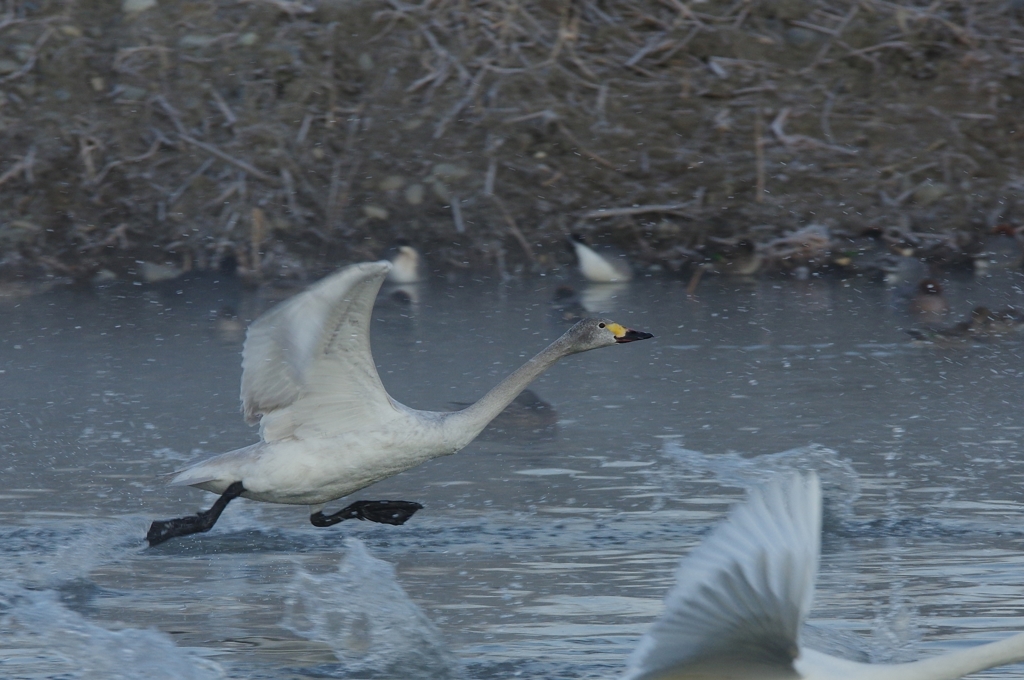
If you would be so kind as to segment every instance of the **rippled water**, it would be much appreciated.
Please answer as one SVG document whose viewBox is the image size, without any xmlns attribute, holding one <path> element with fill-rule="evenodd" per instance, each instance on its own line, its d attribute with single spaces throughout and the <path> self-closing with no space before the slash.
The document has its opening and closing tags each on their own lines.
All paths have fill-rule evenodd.
<svg viewBox="0 0 1024 680">
<path fill-rule="evenodd" d="M 585 303 L 621 323 L 656 334 L 652 341 L 600 350 L 566 359 L 533 385 L 549 409 L 518 411 L 456 456 L 436 460 L 357 495 L 418 501 L 426 507 L 402 528 L 349 522 L 327 529 L 312 528 L 303 508 L 234 501 L 212 532 L 145 549 L 147 523 L 208 507 L 213 497 L 197 490 L 163 487 L 159 476 L 189 460 L 252 443 L 257 435 L 238 416 L 240 329 L 219 314 L 226 306 L 251 319 L 271 302 L 227 283 L 198 278 L 161 287 L 114 286 L 96 292 L 60 291 L 0 304 L 0 677 L 315 678 L 325 677 L 610 678 L 620 674 L 625 658 L 660 607 L 678 561 L 749 485 L 775 470 L 814 467 L 826 482 L 827 513 L 823 563 L 808 639 L 853 658 L 903 660 L 1024 629 L 1024 459 L 1024 337 L 950 347 L 914 346 L 904 331 L 911 323 L 900 300 L 881 284 L 864 280 L 739 282 L 705 278 L 695 298 L 685 296 L 685 283 L 652 279 L 583 291 Z M 395 398 L 417 408 L 443 409 L 471 401 L 566 328 L 549 306 L 560 280 L 542 279 L 503 285 L 488 280 L 425 286 L 412 306 L 381 295 L 372 338 L 382 379 Z M 948 282 L 956 319 L 977 305 L 1024 307 L 1021 279 L 1005 276 Z M 990 677 L 1019 677 L 1020 666 L 987 673 Z"/>
</svg>

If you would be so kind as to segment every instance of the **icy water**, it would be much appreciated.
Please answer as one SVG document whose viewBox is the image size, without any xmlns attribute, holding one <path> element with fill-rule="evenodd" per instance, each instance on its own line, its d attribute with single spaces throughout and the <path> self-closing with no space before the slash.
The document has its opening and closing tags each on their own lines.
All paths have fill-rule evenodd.
<svg viewBox="0 0 1024 680">
<path fill-rule="evenodd" d="M 626 325 L 655 333 L 656 339 L 569 357 L 533 385 L 534 393 L 551 408 L 521 411 L 459 453 L 405 473 L 355 496 L 419 501 L 426 507 L 402 528 L 349 521 L 326 530 L 310 526 L 305 509 L 234 501 L 212 532 L 146 549 L 143 540 L 148 523 L 207 508 L 214 497 L 194 489 L 167 489 L 159 477 L 189 461 L 256 441 L 237 411 L 242 330 L 219 313 L 228 306 L 250 320 L 271 301 L 210 278 L 150 286 L 119 284 L 94 292 L 62 290 L 0 303 L 0 676 L 7 678 L 613 678 L 660 606 L 678 561 L 752 484 L 777 470 L 815 468 L 825 480 L 828 512 L 821 574 L 808 636 L 820 646 L 856 659 L 907 660 L 1024 630 L 1024 336 L 948 347 L 912 345 L 905 302 L 880 283 L 859 279 L 730 281 L 706 278 L 694 298 L 685 296 L 685 282 L 645 279 L 623 287 L 582 290 L 587 305 Z M 560 280 L 538 279 L 504 285 L 488 280 L 423 286 L 412 306 L 382 295 L 374 316 L 373 345 L 382 380 L 395 398 L 417 408 L 445 409 L 473 400 L 566 328 L 549 305 Z M 955 321 L 976 305 L 1024 307 L 1021 278 L 1005 275 L 947 282 Z M 1022 677 L 1021 666 L 989 671 L 985 677 Z"/>
</svg>

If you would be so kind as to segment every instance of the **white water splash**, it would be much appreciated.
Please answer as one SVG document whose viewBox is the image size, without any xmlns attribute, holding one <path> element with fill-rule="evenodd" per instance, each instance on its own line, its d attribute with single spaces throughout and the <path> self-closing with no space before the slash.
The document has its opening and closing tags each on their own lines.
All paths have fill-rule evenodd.
<svg viewBox="0 0 1024 680">
<path fill-rule="evenodd" d="M 860 493 L 860 478 L 849 461 L 840 457 L 835 450 L 816 444 L 771 454 L 766 454 L 748 458 L 736 453 L 707 454 L 687 449 L 670 439 L 663 444 L 663 453 L 680 462 L 690 471 L 713 474 L 722 484 L 748 489 L 753 486 L 762 484 L 774 476 L 794 471 L 815 470 L 821 481 L 825 508 L 826 522 L 849 520 L 853 515 L 853 506 Z"/>
<path fill-rule="evenodd" d="M 348 552 L 335 573 L 313 575 L 299 568 L 288 589 L 290 594 L 285 601 L 285 616 L 282 625 L 300 636 L 329 645 L 349 673 L 370 673 L 396 677 L 445 679 L 457 677 L 458 662 L 446 648 L 437 630 L 421 609 L 413 602 L 398 583 L 393 565 L 370 556 L 362 541 L 349 537 L 345 543 Z"/>
<path fill-rule="evenodd" d="M 153 630 L 131 629 L 109 630 L 60 605 L 53 590 L 29 590 L 10 583 L 0 583 L 0 676 L 11 678 L 64 678 L 76 680 L 217 680 L 225 677 L 220 665 L 176 646 L 166 634 Z"/>
<path fill-rule="evenodd" d="M 145 518 L 133 517 L 98 521 L 79 521 L 55 523 L 40 527 L 10 527 L 0 532 L 0 548 L 8 555 L 0 563 L 0 580 L 12 580 L 30 587 L 54 588 L 71 581 L 86 578 L 90 572 L 102 565 L 122 560 L 145 549 L 144 537 L 148 524 Z"/>
</svg>

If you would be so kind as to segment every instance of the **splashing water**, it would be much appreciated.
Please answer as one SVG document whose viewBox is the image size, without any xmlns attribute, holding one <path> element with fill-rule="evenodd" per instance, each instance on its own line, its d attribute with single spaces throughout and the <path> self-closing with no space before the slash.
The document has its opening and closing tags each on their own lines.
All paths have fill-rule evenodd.
<svg viewBox="0 0 1024 680">
<path fill-rule="evenodd" d="M 901 586 L 890 599 L 889 606 L 875 615 L 872 628 L 872 663 L 899 663 L 918 660 L 918 647 L 923 636 L 923 631 L 919 624 L 919 611 L 905 600 Z"/>
<path fill-rule="evenodd" d="M 135 680 L 140 677 L 149 680 L 217 680 L 225 677 L 219 664 L 177 647 L 166 634 L 153 630 L 130 629 L 109 630 L 60 605 L 53 590 L 29 590 L 10 583 L 0 583 L 0 673 L 5 677 L 57 677 L 78 680 Z"/>
<path fill-rule="evenodd" d="M 56 588 L 66 583 L 84 578 L 96 568 L 107 563 L 119 561 L 143 550 L 147 520 L 143 518 L 126 518 L 105 521 L 56 523 L 43 528 L 13 527 L 0 531 L 0 546 L 8 556 L 0 565 L 0 579 L 8 579 L 33 587 Z"/>
<path fill-rule="evenodd" d="M 848 521 L 853 515 L 853 506 L 860 493 L 860 478 L 849 461 L 841 458 L 835 450 L 816 444 L 775 453 L 746 458 L 737 453 L 707 454 L 687 449 L 672 441 L 666 441 L 663 445 L 664 454 L 684 464 L 689 470 L 712 474 L 723 484 L 745 488 L 761 484 L 774 476 L 800 470 L 815 470 L 821 480 L 823 493 L 825 521 L 826 525 Z"/>
<path fill-rule="evenodd" d="M 446 649 L 437 630 L 421 609 L 413 602 L 397 582 L 393 565 L 370 556 L 362 541 L 349 537 L 345 543 L 348 553 L 334 574 L 314 575 L 299 569 L 288 589 L 290 596 L 285 599 L 285 616 L 282 625 L 300 636 L 328 644 L 345 667 L 346 673 L 367 673 L 398 677 L 456 678 L 458 662 Z"/>
</svg>

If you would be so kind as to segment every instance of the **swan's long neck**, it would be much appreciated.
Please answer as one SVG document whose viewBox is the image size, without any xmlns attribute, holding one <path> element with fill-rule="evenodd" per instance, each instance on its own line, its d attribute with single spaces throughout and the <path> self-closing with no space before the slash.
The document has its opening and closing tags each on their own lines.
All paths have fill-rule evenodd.
<svg viewBox="0 0 1024 680">
<path fill-rule="evenodd" d="M 445 427 L 452 438 L 458 441 L 460 449 L 474 439 L 486 425 L 505 409 L 528 385 L 560 359 L 573 352 L 567 340 L 562 336 L 503 380 L 474 404 L 460 411 L 452 413 L 445 418 Z"/>
<path fill-rule="evenodd" d="M 955 680 L 985 669 L 1024 661 L 1024 632 L 1003 640 L 947 653 L 917 662 L 898 664 L 865 664 L 846 661 L 812 652 L 809 655 L 825 661 L 819 667 L 801 675 L 809 679 L 844 678 L 851 680 Z"/>
</svg>

